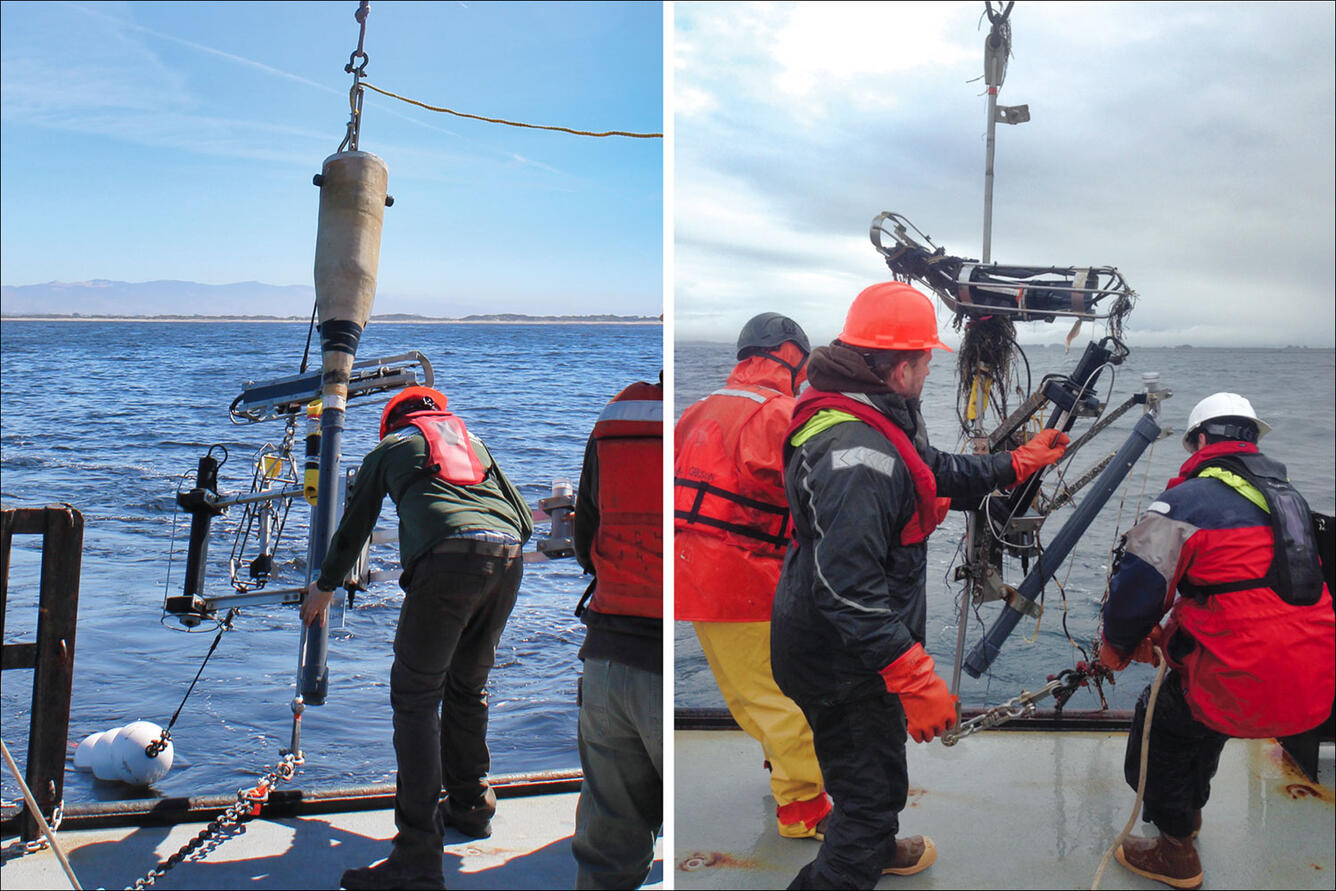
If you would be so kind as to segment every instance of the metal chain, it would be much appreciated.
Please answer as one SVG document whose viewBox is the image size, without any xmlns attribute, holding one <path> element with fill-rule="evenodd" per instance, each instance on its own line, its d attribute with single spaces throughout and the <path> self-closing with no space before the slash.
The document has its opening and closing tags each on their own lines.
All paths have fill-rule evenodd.
<svg viewBox="0 0 1336 891">
<path fill-rule="evenodd" d="M 1022 691 L 1019 695 L 972 718 L 945 732 L 941 738 L 944 745 L 953 746 L 961 739 L 978 731 L 995 727 L 1014 719 L 1026 716 L 1037 709 L 1036 702 L 1050 694 L 1061 685 L 1059 680 L 1055 679 L 1036 692 Z"/>
<path fill-rule="evenodd" d="M 281 782 L 291 778 L 295 774 L 296 766 L 304 761 L 299 754 L 284 750 L 280 763 L 257 783 L 255 787 L 238 791 L 238 800 L 212 821 L 194 837 L 143 877 L 126 886 L 126 891 L 138 891 L 152 886 L 157 880 L 192 854 L 197 854 L 196 860 L 202 859 L 222 842 L 221 836 L 224 832 L 241 826 L 246 820 L 259 814 L 271 791 Z"/>
<path fill-rule="evenodd" d="M 349 94 L 351 112 L 344 141 L 340 144 L 338 151 L 358 151 L 361 116 L 364 94 L 361 82 L 364 77 L 369 58 L 363 49 L 370 4 L 369 0 L 360 0 L 359 7 L 355 15 L 360 27 L 357 49 L 350 55 L 349 61 L 345 67 L 345 72 L 353 75 L 353 83 Z"/>
<path fill-rule="evenodd" d="M 4 860 L 6 861 L 44 850 L 50 847 L 50 840 L 44 836 L 40 838 L 26 842 L 18 842 L 6 850 Z M 63 820 L 63 799 L 54 809 L 49 825 L 53 834 L 58 830 Z M 14 854 L 9 854 L 9 850 L 15 850 Z"/>
<path fill-rule="evenodd" d="M 961 739 L 981 730 L 993 728 L 1017 718 L 1024 717 L 1036 711 L 1038 702 L 1048 696 L 1053 695 L 1060 709 L 1079 687 L 1092 680 L 1097 684 L 1106 679 L 1112 680 L 1112 673 L 1098 663 L 1090 664 L 1082 662 L 1074 669 L 1065 669 L 1036 691 L 1023 691 L 1015 697 L 976 716 L 943 733 L 941 739 L 944 745 L 953 746 Z"/>
</svg>

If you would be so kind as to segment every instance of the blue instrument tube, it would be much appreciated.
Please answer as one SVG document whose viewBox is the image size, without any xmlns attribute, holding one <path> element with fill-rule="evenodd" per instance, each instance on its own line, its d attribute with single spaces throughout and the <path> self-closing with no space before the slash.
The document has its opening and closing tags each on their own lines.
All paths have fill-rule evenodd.
<svg viewBox="0 0 1336 891">
<path fill-rule="evenodd" d="M 1038 562 L 1017 590 L 1022 601 L 1034 601 L 1046 583 L 1057 571 L 1113 493 L 1118 487 L 1147 447 L 1159 437 L 1161 429 L 1154 416 L 1148 412 L 1140 418 L 1134 429 L 1109 465 L 1099 477 L 1090 492 L 1049 546 L 1044 550 Z M 1004 642 L 1024 614 L 1008 603 L 965 660 L 964 668 L 971 677 L 978 678 L 991 666 Z"/>
</svg>

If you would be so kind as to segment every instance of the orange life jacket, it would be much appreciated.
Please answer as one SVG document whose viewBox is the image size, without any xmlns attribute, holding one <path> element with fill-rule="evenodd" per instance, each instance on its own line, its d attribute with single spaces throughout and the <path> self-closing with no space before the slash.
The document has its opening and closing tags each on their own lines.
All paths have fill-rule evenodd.
<svg viewBox="0 0 1336 891">
<path fill-rule="evenodd" d="M 589 608 L 599 613 L 656 618 L 662 618 L 663 515 L 662 510 L 663 431 L 662 386 L 640 382 L 627 387 L 605 407 L 593 429 L 598 465 L 598 527 L 591 546 L 596 582 Z"/>
<path fill-rule="evenodd" d="M 793 412 L 792 375 L 755 356 L 738 363 L 725 386 L 684 411 L 675 428 L 674 533 L 675 618 L 688 621 L 769 622 L 771 607 L 791 529 L 783 485 L 782 434 Z"/>
<path fill-rule="evenodd" d="M 462 419 L 448 411 L 423 411 L 406 414 L 402 420 L 403 424 L 413 426 L 423 434 L 428 445 L 428 458 L 424 472 L 433 473 L 441 479 L 456 485 L 475 485 L 485 479 L 486 471 L 471 444 L 468 432 Z"/>
</svg>

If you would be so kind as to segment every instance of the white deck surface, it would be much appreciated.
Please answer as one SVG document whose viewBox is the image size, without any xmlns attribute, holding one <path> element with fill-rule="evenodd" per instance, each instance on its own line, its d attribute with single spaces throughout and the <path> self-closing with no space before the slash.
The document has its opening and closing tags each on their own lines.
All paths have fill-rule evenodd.
<svg viewBox="0 0 1336 891">
<path fill-rule="evenodd" d="M 938 743 L 909 746 L 910 799 L 901 817 L 902 833 L 932 836 L 940 852 L 937 863 L 916 877 L 883 877 L 877 888 L 1090 888 L 1105 851 L 1129 818 L 1135 797 L 1121 776 L 1126 732 L 993 731 L 975 734 L 949 749 Z M 1336 884 L 1336 824 L 1333 803 L 1333 746 L 1323 745 L 1318 786 L 1285 762 L 1275 741 L 1233 741 L 1225 749 L 1197 844 L 1205 873 L 1204 888 L 1333 888 Z M 678 889 L 784 888 L 819 849 L 818 841 L 780 839 L 759 745 L 739 731 L 680 731 L 676 732 L 675 847 L 669 880 Z M 1111 859 L 1100 885 L 1106 889 L 1163 889 L 1167 886 L 1133 875 Z M 1155 835 L 1154 826 L 1137 822 L 1133 834 Z"/>
<path fill-rule="evenodd" d="M 162 889 L 337 889 L 343 869 L 372 863 L 388 855 L 394 828 L 390 809 L 246 822 L 244 833 L 229 837 L 202 861 L 181 863 L 153 885 Z M 468 840 L 447 829 L 444 863 L 445 886 L 454 889 L 537 889 L 573 887 L 576 867 L 570 851 L 577 793 L 502 798 L 493 825 L 493 836 L 484 840 Z M 124 888 L 177 850 L 204 827 L 197 823 L 168 827 L 133 827 L 62 832 L 57 835 L 83 888 Z M 54 854 L 48 850 L 11 859 L 0 869 L 0 883 L 5 890 L 71 888 Z M 662 887 L 664 867 L 661 855 L 654 863 L 646 888 Z"/>
</svg>

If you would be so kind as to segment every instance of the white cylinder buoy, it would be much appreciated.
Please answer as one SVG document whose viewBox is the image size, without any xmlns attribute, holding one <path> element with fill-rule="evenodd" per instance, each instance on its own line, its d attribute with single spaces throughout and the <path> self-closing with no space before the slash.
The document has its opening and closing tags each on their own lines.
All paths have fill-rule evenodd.
<svg viewBox="0 0 1336 891">
<path fill-rule="evenodd" d="M 113 759 L 113 742 L 123 728 L 117 727 L 106 731 L 92 744 L 90 758 L 90 766 L 96 778 L 106 781 L 119 781 L 119 774 L 115 767 Z"/>
<path fill-rule="evenodd" d="M 149 744 L 159 739 L 163 732 L 160 726 L 152 722 L 140 720 L 132 723 L 123 728 L 112 743 L 112 760 L 120 780 L 133 785 L 149 785 L 165 777 L 171 768 L 174 752 L 172 742 L 168 740 L 164 749 L 151 757 L 147 755 L 146 750 Z"/>
<path fill-rule="evenodd" d="M 92 772 L 92 750 L 95 743 L 104 735 L 105 731 L 99 731 L 85 737 L 77 746 L 74 753 L 73 761 L 74 767 L 79 771 Z"/>
</svg>

